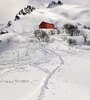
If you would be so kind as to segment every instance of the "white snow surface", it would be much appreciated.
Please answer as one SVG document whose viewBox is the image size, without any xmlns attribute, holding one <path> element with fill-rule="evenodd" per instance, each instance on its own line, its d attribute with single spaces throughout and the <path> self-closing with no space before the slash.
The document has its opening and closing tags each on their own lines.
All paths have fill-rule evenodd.
<svg viewBox="0 0 90 100">
<path fill-rule="evenodd" d="M 53 100 L 90 100 L 90 77 L 89 79 L 90 73 L 90 45 L 84 45 L 84 44 L 71 47 L 67 44 L 67 42 L 63 40 L 64 34 L 56 35 L 51 36 L 50 39 L 53 39 L 53 42 L 49 43 L 39 42 L 36 37 L 35 39 L 34 33 L 33 35 L 34 30 L 38 29 L 38 25 L 43 21 L 48 21 L 46 22 L 54 23 L 59 29 L 64 24 L 68 22 L 69 23 L 75 24 L 80 23 L 83 25 L 90 25 L 89 18 L 90 16 L 88 12 L 90 7 L 90 6 L 68 5 L 62 5 L 64 6 L 60 6 L 50 9 L 39 9 L 33 12 L 29 15 L 23 17 L 18 21 L 13 22 L 12 26 L 8 29 L 9 33 L 1 35 L 0 36 L 0 41 L 1 39 L 0 46 L 0 100 Z M 82 33 L 86 34 L 90 37 L 90 30 L 88 30 L 82 29 Z M 81 43 L 83 41 L 80 36 L 78 39 L 81 39 Z M 90 38 L 88 38 L 88 41 L 90 41 Z"/>
</svg>

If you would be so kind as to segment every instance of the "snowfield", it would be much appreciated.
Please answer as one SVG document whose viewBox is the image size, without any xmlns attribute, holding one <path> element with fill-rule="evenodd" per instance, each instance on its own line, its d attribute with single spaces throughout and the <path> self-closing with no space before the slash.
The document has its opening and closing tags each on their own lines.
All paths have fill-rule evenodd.
<svg viewBox="0 0 90 100">
<path fill-rule="evenodd" d="M 90 77 L 89 79 L 90 73 L 90 41 L 90 30 L 82 28 L 85 25 L 89 26 L 90 25 L 89 18 L 90 16 L 88 12 L 90 11 L 90 7 L 85 6 L 73 5 L 63 5 L 50 9 L 45 8 L 43 9 L 38 9 L 34 11 L 29 15 L 23 16 L 17 21 L 13 21 L 12 25 L 8 28 L 6 29 L 10 32 L 9 33 L 1 35 L 0 36 L 0 41 L 1 39 L 0 46 L 0 100 L 52 100 L 90 100 Z M 43 21 L 48 21 L 46 22 L 54 23 L 61 31 L 61 33 L 61 34 L 50 35 L 50 39 L 51 41 L 49 43 L 41 42 L 34 36 L 34 31 L 38 29 L 38 25 Z M 79 27 L 81 31 L 81 35 L 77 37 L 73 37 L 74 39 L 78 41 L 78 45 L 70 47 L 67 42 L 63 39 L 69 37 L 64 33 L 62 33 L 63 32 L 62 27 L 64 23 L 71 23 L 77 25 L 78 23 L 82 24 Z M 88 43 L 86 44 L 84 43 L 84 39 L 82 36 L 83 34 L 87 35 Z"/>
</svg>

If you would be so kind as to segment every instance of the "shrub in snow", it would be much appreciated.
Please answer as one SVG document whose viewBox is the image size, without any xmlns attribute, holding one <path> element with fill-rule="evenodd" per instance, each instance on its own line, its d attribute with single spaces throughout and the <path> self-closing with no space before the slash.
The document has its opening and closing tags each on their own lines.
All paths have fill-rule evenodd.
<svg viewBox="0 0 90 100">
<path fill-rule="evenodd" d="M 21 9 L 18 14 L 19 15 L 26 15 L 26 12 L 23 10 L 26 8 L 22 9 Z"/>
<path fill-rule="evenodd" d="M 7 24 L 7 28 L 8 27 L 12 25 L 12 22 L 10 20 Z"/>
<path fill-rule="evenodd" d="M 27 13 L 25 9 L 27 8 L 25 8 L 21 10 L 21 15 L 26 15 Z"/>
<path fill-rule="evenodd" d="M 58 28 L 57 30 L 57 34 L 60 34 L 60 30 Z"/>
<path fill-rule="evenodd" d="M 30 9 L 33 8 L 29 5 L 27 5 L 27 9 Z"/>
<path fill-rule="evenodd" d="M 55 35 L 55 31 L 54 30 L 50 30 L 50 35 Z"/>
<path fill-rule="evenodd" d="M 33 10 L 34 12 L 35 8 L 28 5 L 27 4 L 27 8 L 26 6 L 25 8 L 20 10 L 18 13 L 17 15 L 16 13 L 15 20 L 15 21 L 20 19 L 20 15 L 25 15 L 30 14 Z"/>
<path fill-rule="evenodd" d="M 52 0 L 51 5 L 55 4 L 53 5 L 57 4 L 55 1 L 53 1 Z"/>
<path fill-rule="evenodd" d="M 77 45 L 77 43 L 75 39 L 70 38 L 70 39 L 67 40 L 67 41 L 70 46 Z"/>
<path fill-rule="evenodd" d="M 62 5 L 64 4 L 60 1 L 59 0 L 57 4 Z"/>
<path fill-rule="evenodd" d="M 21 9 L 18 13 L 19 15 L 23 14 L 21 13 L 22 11 Z"/>
<path fill-rule="evenodd" d="M 0 32 L 0 34 L 4 34 L 8 33 L 8 31 L 4 29 L 1 29 Z"/>
<path fill-rule="evenodd" d="M 32 6 L 31 11 L 34 11 L 36 9 L 33 7 Z"/>
<path fill-rule="evenodd" d="M 45 31 L 41 30 L 37 30 L 34 32 L 35 36 L 36 37 L 40 40 L 38 41 L 45 42 L 49 42 L 49 36 L 48 35 Z"/>
<path fill-rule="evenodd" d="M 83 45 L 85 42 L 84 38 L 81 34 L 81 36 L 75 36 L 71 37 L 67 40 L 69 44 L 69 45 L 73 46 L 71 45 Z"/>
<path fill-rule="evenodd" d="M 28 5 L 28 6 L 24 8 L 24 12 L 27 14 L 31 14 L 30 13 L 35 10 L 35 8 Z"/>
<path fill-rule="evenodd" d="M 54 2 L 53 0 L 48 6 L 47 8 L 51 8 L 55 6 L 56 4 L 55 0 Z"/>
<path fill-rule="evenodd" d="M 50 35 L 53 35 L 58 34 L 59 35 L 60 34 L 60 30 L 56 29 L 52 30 L 50 30 Z"/>
<path fill-rule="evenodd" d="M 15 21 L 20 19 L 21 18 L 17 15 L 16 14 L 14 22 Z"/>
<path fill-rule="evenodd" d="M 47 9 L 48 8 L 52 8 L 56 6 L 64 4 L 60 1 L 57 2 L 53 1 L 48 5 Z"/>
<path fill-rule="evenodd" d="M 28 6 L 24 8 L 25 12 L 29 14 L 31 13 L 31 11 L 32 7 L 28 5 Z"/>
<path fill-rule="evenodd" d="M 24 8 L 25 14 L 26 16 L 27 12 L 29 14 L 32 12 L 28 9 L 30 8 Z"/>
<path fill-rule="evenodd" d="M 28 5 L 27 7 L 28 11 L 32 10 L 31 11 L 35 10 L 35 7 L 32 7 Z"/>
<path fill-rule="evenodd" d="M 86 29 L 90 30 L 90 27 L 89 26 L 85 26 L 84 24 L 84 29 Z"/>
<path fill-rule="evenodd" d="M 67 33 L 71 36 L 75 36 L 79 35 L 80 31 L 77 26 L 75 26 L 71 24 L 67 24 L 63 25 L 63 27 L 66 33 Z"/>
<path fill-rule="evenodd" d="M 85 43 L 89 40 L 90 35 L 90 31 L 88 30 L 81 30 L 81 35 L 83 36 Z"/>
<path fill-rule="evenodd" d="M 83 36 L 85 43 L 87 42 L 87 38 L 88 38 L 87 34 L 83 34 L 82 36 Z"/>
<path fill-rule="evenodd" d="M 90 46 L 90 40 L 88 40 L 86 44 L 89 46 Z"/>
</svg>

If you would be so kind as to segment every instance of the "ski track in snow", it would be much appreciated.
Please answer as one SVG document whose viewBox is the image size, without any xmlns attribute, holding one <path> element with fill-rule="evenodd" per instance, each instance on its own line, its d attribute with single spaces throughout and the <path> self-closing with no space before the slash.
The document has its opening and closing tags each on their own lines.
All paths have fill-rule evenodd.
<svg viewBox="0 0 90 100">
<path fill-rule="evenodd" d="M 49 50 L 46 51 L 48 52 L 52 52 L 50 53 L 54 54 L 59 57 L 59 59 L 60 65 L 58 66 L 54 69 L 52 71 L 46 78 L 43 83 L 43 85 L 42 85 L 40 94 L 38 98 L 38 100 L 43 100 L 43 98 L 45 91 L 48 87 L 47 88 L 48 84 L 48 83 L 50 79 L 55 73 L 62 65 L 63 63 L 64 65 L 64 61 L 61 56 L 53 51 Z"/>
<path fill-rule="evenodd" d="M 46 68 L 43 68 L 38 66 L 32 65 L 34 64 L 29 64 L 29 66 L 31 66 L 35 68 L 37 68 L 42 71 L 46 73 L 48 73 L 48 77 L 47 75 L 42 81 L 39 87 L 36 89 L 35 90 L 32 94 L 29 94 L 31 95 L 27 97 L 31 98 L 31 97 L 34 93 L 35 92 L 39 90 L 39 88 L 41 92 L 40 93 L 38 97 L 38 100 L 42 100 L 46 89 L 47 89 L 48 83 L 50 79 L 55 73 L 62 65 L 63 63 L 64 65 L 64 61 L 61 56 L 57 53 L 51 50 L 44 48 L 43 45 L 41 45 L 40 41 L 39 44 L 41 46 L 41 50 L 49 54 L 53 54 L 57 56 L 59 58 L 59 62 L 60 64 L 50 72 L 51 71 Z M 21 68 L 16 67 L 19 66 L 19 60 L 20 62 L 19 53 L 18 51 L 17 56 L 18 59 L 15 65 L 11 65 L 13 66 L 9 68 L 10 67 L 6 67 L 2 69 L 1 69 L 0 73 L 1 71 L 1 76 L 3 76 L 5 74 L 6 75 L 11 72 L 14 71 L 18 70 L 18 72 Z M 22 68 L 25 70 L 27 67 L 25 64 L 26 67 Z M 26 45 L 29 46 L 29 45 L 30 44 Z M 28 49 L 27 47 L 27 49 L 26 52 Z M 25 61 L 24 59 L 23 61 Z"/>
</svg>

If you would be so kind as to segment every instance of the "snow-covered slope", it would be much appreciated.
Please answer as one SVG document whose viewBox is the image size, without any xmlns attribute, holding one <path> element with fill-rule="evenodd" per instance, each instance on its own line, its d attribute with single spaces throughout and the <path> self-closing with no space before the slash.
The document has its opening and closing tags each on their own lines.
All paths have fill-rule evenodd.
<svg viewBox="0 0 90 100">
<path fill-rule="evenodd" d="M 52 0 L 18 0 L 20 1 L 14 0 L 7 0 L 9 1 L 5 0 L 1 0 L 0 3 L 0 20 L 1 18 L 0 23 L 6 23 L 10 20 L 13 20 L 15 15 L 17 12 L 28 4 L 32 5 L 38 8 L 42 7 L 46 7 L 49 3 L 51 3 Z M 60 0 L 65 4 L 78 4 L 82 5 L 83 4 L 87 4 L 85 5 L 89 4 L 90 0 L 82 0 L 84 1 L 80 0 Z M 53 0 L 57 2 L 59 0 Z"/>
<path fill-rule="evenodd" d="M 13 25 L 9 28 L 16 32 L 22 33 L 23 31 L 26 32 L 35 31 L 33 30 L 38 29 L 39 24 L 43 21 L 54 23 L 57 26 L 55 27 L 59 27 L 59 28 L 63 26 L 63 24 L 67 23 L 71 23 L 76 24 L 80 23 L 80 24 L 89 26 L 90 24 L 89 20 L 88 22 L 90 16 L 89 11 L 90 13 L 90 8 L 89 4 L 88 6 L 72 5 L 62 5 L 55 7 L 51 9 L 47 8 L 48 9 L 43 8 L 45 9 L 38 9 L 33 12 L 30 15 L 24 16 L 23 15 L 19 21 L 13 22 Z"/>
<path fill-rule="evenodd" d="M 5 35 L 2 35 L 0 38 L 2 41 L 0 44 L 0 100 L 8 100 L 6 99 L 13 100 L 31 100 L 29 99 L 36 100 L 51 100 L 49 99 L 55 100 L 59 99 L 68 100 L 85 100 L 89 100 L 90 98 L 90 78 L 88 77 L 90 74 L 90 60 L 89 62 L 90 54 L 90 47 L 88 46 L 84 46 L 76 48 L 72 48 L 67 45 L 61 38 L 63 36 L 53 36 L 55 42 L 51 43 L 47 44 L 48 43 L 42 43 L 38 41 L 33 37 L 26 33 L 23 33 L 27 35 L 25 36 L 19 35 L 15 33 L 9 33 Z"/>
<path fill-rule="evenodd" d="M 33 12 L 32 13 L 25 16 L 22 16 L 20 20 L 16 21 L 13 21 L 11 26 L 6 29 L 10 32 L 9 33 L 1 35 L 0 36 L 0 41 L 1 39 L 0 46 L 0 100 L 53 100 L 90 100 L 90 77 L 89 79 L 90 73 L 90 44 L 88 45 L 83 45 L 85 44 L 74 46 L 76 47 L 70 47 L 66 41 L 64 41 L 64 38 L 66 38 L 66 34 L 57 34 L 50 36 L 51 41 L 49 42 L 51 43 L 40 42 L 33 34 L 34 30 L 38 29 L 38 25 L 43 21 L 47 21 L 53 23 L 60 29 L 61 29 L 62 25 L 67 23 L 71 23 L 75 24 L 79 23 L 82 24 L 80 27 L 82 33 L 88 33 L 89 37 L 90 35 L 90 30 L 84 29 L 83 30 L 83 25 L 90 25 L 89 18 L 89 6 L 66 5 L 62 6 L 60 6 L 50 9 L 38 9 Z"/>
</svg>

